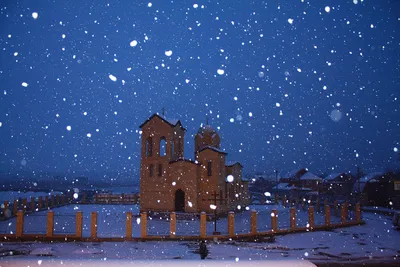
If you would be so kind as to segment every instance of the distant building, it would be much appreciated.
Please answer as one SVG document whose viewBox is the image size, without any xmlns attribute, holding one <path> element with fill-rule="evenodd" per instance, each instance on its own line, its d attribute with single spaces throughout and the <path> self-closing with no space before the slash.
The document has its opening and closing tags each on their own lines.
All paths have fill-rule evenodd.
<svg viewBox="0 0 400 267">
<path fill-rule="evenodd" d="M 218 133 L 208 124 L 200 128 L 195 136 L 195 143 L 194 160 L 184 159 L 184 141 L 185 129 L 179 120 L 168 120 L 163 116 L 154 114 L 140 126 L 142 133 L 142 140 L 140 172 L 140 211 L 146 211 L 209 212 L 213 212 L 212 206 L 216 204 L 218 213 L 223 213 L 234 209 L 239 205 L 243 206 L 249 204 L 248 182 L 242 178 L 242 164 L 235 162 L 226 164 L 225 160 L 227 153 L 220 149 L 220 138 Z M 218 200 L 214 202 L 215 195 Z"/>
<path fill-rule="evenodd" d="M 400 208 L 400 190 L 396 190 L 396 185 L 399 181 L 392 172 L 375 172 L 367 175 L 356 181 L 353 186 L 353 193 L 360 196 L 360 201 L 362 205 L 366 205 L 386 207 L 393 208 Z"/>
<path fill-rule="evenodd" d="M 353 176 L 349 173 L 332 173 L 324 178 L 322 182 L 322 192 L 328 194 L 328 195 L 343 196 L 350 196 L 354 182 Z"/>
</svg>

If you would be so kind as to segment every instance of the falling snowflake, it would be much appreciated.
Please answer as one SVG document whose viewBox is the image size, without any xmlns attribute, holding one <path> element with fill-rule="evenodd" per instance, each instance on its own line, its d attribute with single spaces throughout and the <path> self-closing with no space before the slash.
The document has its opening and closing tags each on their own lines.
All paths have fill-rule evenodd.
<svg viewBox="0 0 400 267">
<path fill-rule="evenodd" d="M 325 12 L 329 13 L 331 9 L 329 6 L 326 6 L 325 8 Z"/>
<path fill-rule="evenodd" d="M 67 125 L 69 126 L 66 127 L 67 131 L 71 131 L 72 127 L 71 129 L 71 126 Z"/>
<path fill-rule="evenodd" d="M 227 181 L 229 182 L 233 182 L 234 180 L 234 176 L 230 174 L 230 175 L 227 176 Z"/>
<path fill-rule="evenodd" d="M 22 82 L 22 86 L 25 87 L 29 86 L 28 85 L 28 83 L 24 82 Z"/>
<path fill-rule="evenodd" d="M 289 18 L 288 21 L 289 24 L 293 24 L 293 21 L 295 21 L 291 18 Z"/>
<path fill-rule="evenodd" d="M 110 74 L 109 77 L 110 80 L 116 82 L 117 80 L 117 79 L 114 75 Z"/>
<path fill-rule="evenodd" d="M 169 57 L 172 55 L 172 51 L 171 50 L 167 50 L 166 52 L 165 50 L 165 55 Z"/>
<path fill-rule="evenodd" d="M 38 13 L 37 12 L 33 12 L 32 14 L 32 18 L 35 19 L 39 18 L 38 17 Z"/>
<path fill-rule="evenodd" d="M 137 46 L 138 42 L 135 40 L 134 40 L 130 42 L 130 46 L 133 47 Z"/>
<path fill-rule="evenodd" d="M 219 75 L 223 75 L 224 74 L 224 70 L 222 69 L 218 69 L 217 72 Z"/>
</svg>

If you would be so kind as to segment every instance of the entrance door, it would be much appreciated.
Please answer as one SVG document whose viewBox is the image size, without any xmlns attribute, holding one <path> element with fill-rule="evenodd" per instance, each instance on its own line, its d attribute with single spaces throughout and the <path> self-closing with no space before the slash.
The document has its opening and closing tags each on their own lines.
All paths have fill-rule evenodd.
<svg viewBox="0 0 400 267">
<path fill-rule="evenodd" d="M 175 192 L 175 211 L 178 212 L 184 212 L 185 210 L 185 194 L 183 190 L 179 189 Z"/>
</svg>

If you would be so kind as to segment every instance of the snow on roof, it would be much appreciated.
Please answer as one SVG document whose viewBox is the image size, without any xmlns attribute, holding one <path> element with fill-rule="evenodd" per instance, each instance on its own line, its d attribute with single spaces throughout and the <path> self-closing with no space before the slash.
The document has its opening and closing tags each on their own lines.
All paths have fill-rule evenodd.
<svg viewBox="0 0 400 267">
<path fill-rule="evenodd" d="M 207 149 L 210 149 L 219 153 L 227 154 L 228 153 L 224 151 L 219 149 L 212 146 L 206 146 L 202 148 L 199 152 L 201 152 Z"/>
<path fill-rule="evenodd" d="M 290 184 L 288 183 L 279 183 L 279 184 L 273 187 L 272 189 L 275 190 L 288 190 L 292 188 L 292 187 L 287 186 Z"/>
<path fill-rule="evenodd" d="M 373 179 L 375 180 L 375 182 L 385 175 L 385 173 L 383 172 L 373 172 L 361 178 L 354 183 L 353 188 L 353 192 L 359 192 L 358 188 L 360 187 L 360 188 L 361 193 L 364 189 L 365 185 Z"/>
<path fill-rule="evenodd" d="M 226 164 L 226 166 L 232 166 L 236 164 L 240 164 L 238 165 L 242 166 L 240 162 L 236 161 L 228 161 Z"/>
<path fill-rule="evenodd" d="M 300 180 L 321 180 L 323 179 L 314 174 L 310 172 L 305 173 L 302 177 L 301 175 Z"/>
<path fill-rule="evenodd" d="M 340 176 L 344 177 L 343 176 L 343 173 L 333 173 L 327 176 L 322 180 L 327 181 L 333 180 Z"/>
</svg>

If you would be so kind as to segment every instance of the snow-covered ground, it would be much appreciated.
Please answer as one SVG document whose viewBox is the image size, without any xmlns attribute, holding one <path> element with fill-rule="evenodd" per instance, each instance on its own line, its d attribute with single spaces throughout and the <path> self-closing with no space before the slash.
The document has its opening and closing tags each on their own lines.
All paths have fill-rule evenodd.
<svg viewBox="0 0 400 267">
<path fill-rule="evenodd" d="M 363 218 L 367 221 L 365 225 L 343 228 L 334 230 L 293 234 L 278 236 L 273 240 L 255 243 L 247 242 L 207 242 L 209 251 L 208 260 L 221 260 L 234 262 L 240 261 L 295 259 L 305 259 L 316 263 L 323 262 L 365 262 L 369 263 L 392 262 L 400 265 L 400 241 L 400 232 L 392 229 L 390 218 L 372 213 L 365 213 Z M 31 259 L 35 260 L 46 259 L 97 259 L 102 261 L 115 259 L 136 260 L 162 260 L 185 259 L 190 260 L 199 259 L 198 249 L 199 245 L 195 242 L 167 241 L 163 242 L 120 242 L 86 243 L 79 242 L 73 243 L 38 243 L 34 242 L 12 243 L 3 242 L 0 247 L 1 262 L 14 259 Z"/>
<path fill-rule="evenodd" d="M 373 213 L 363 213 L 363 217 L 367 224 L 363 225 L 326 231 L 291 234 L 276 237 L 264 242 L 207 242 L 210 253 L 207 259 L 233 261 L 291 259 L 306 259 L 315 262 L 342 262 L 353 261 L 379 262 L 392 261 L 399 264 L 400 246 L 400 231 L 393 229 L 390 217 Z M 0 244 L 0 260 L 4 260 L 25 258 L 30 259 L 44 256 L 59 259 L 93 259 L 104 260 L 119 259 L 134 260 L 199 259 L 197 242 L 169 241 L 163 242 L 120 242 L 86 243 L 82 242 L 68 243 L 44 243 L 32 242 L 12 243 L 4 242 Z M 55 233 L 74 232 L 73 228 L 75 218 L 74 212 L 80 210 L 84 212 L 84 236 L 89 236 L 90 228 L 90 211 L 99 210 L 98 236 L 125 236 L 125 215 L 123 211 L 131 211 L 136 214 L 138 206 L 128 205 L 72 205 L 54 209 L 55 214 Z M 259 222 L 263 223 L 262 227 L 269 228 L 270 224 L 269 216 L 271 208 L 277 208 L 279 213 L 279 223 L 281 228 L 281 222 L 289 222 L 288 209 L 281 206 L 252 206 L 251 209 L 257 209 L 259 213 Z M 31 216 L 26 216 L 24 229 L 28 232 L 45 232 L 45 212 L 40 212 Z M 149 222 L 149 234 L 159 233 L 168 234 L 169 222 L 152 218 Z M 236 231 L 239 232 L 249 228 L 249 211 L 236 215 Z M 178 222 L 177 231 L 192 231 L 197 233 L 198 221 Z M 0 227 L 4 233 L 4 226 L 9 230 L 15 226 L 14 219 L 4 222 L 0 222 Z M 307 221 L 306 213 L 298 211 L 298 225 L 304 225 Z M 227 219 L 221 219 L 218 223 L 218 231 L 226 232 Z M 140 226 L 140 221 L 134 219 L 133 236 L 139 236 Z M 213 222 L 208 222 L 207 230 L 210 234 L 213 229 Z M 315 217 L 324 219 L 321 214 Z M 337 220 L 333 215 L 332 219 Z"/>
</svg>

